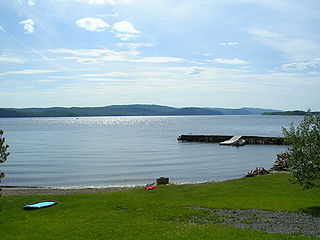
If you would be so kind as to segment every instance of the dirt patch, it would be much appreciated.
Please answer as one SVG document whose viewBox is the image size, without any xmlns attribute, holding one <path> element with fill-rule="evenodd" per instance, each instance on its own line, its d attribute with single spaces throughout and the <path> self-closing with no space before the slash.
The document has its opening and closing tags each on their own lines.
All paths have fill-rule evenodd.
<svg viewBox="0 0 320 240">
<path fill-rule="evenodd" d="M 295 234 L 315 237 L 320 239 L 320 214 L 301 213 L 293 212 L 277 212 L 253 209 L 240 210 L 240 209 L 233 210 L 219 209 L 212 209 L 197 207 L 187 207 L 193 209 L 205 210 L 209 211 L 209 215 L 202 217 L 193 217 L 188 221 L 195 223 L 217 223 L 240 228 L 244 228 L 262 231 L 270 233 L 274 233 Z"/>
</svg>

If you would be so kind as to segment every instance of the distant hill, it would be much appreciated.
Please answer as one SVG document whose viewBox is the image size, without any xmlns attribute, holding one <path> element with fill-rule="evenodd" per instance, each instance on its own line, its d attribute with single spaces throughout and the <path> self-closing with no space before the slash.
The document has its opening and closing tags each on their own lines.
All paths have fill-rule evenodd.
<svg viewBox="0 0 320 240">
<path fill-rule="evenodd" d="M 175 114 L 178 115 L 224 115 L 221 112 L 207 108 L 188 107 L 187 107 L 185 108 L 181 108 L 177 110 Z"/>
<path fill-rule="evenodd" d="M 219 112 L 223 115 L 252 115 L 252 113 L 251 112 L 247 110 L 242 108 L 240 109 L 236 109 L 220 108 L 209 108 L 211 109 Z"/>
<path fill-rule="evenodd" d="M 291 111 L 275 112 L 266 112 L 262 114 L 265 115 L 281 115 L 296 116 L 302 116 L 306 115 L 306 112 L 305 111 L 297 110 L 293 110 L 295 111 Z M 314 114 L 320 114 L 320 112 L 311 112 Z"/>
<path fill-rule="evenodd" d="M 259 115 L 265 112 L 270 111 L 276 112 L 277 110 L 254 108 L 229 109 L 223 108 L 206 108 L 192 107 L 176 108 L 167 106 L 153 105 L 134 104 L 132 105 L 113 105 L 102 107 L 72 107 L 68 108 L 62 107 L 40 108 L 0 108 L 0 117 L 4 118 L 5 117 L 69 117 L 92 116 L 167 116 L 190 115 Z"/>
<path fill-rule="evenodd" d="M 253 108 L 245 107 L 238 109 L 220 108 L 209 108 L 220 112 L 224 115 L 260 115 L 266 112 L 281 112 L 281 110 L 268 109 L 258 108 Z"/>
<path fill-rule="evenodd" d="M 280 110 L 269 109 L 257 108 L 250 108 L 246 107 L 241 109 L 248 110 L 250 112 L 252 113 L 250 114 L 257 115 L 261 115 L 265 113 L 272 112 L 277 112 L 279 113 L 284 111 Z"/>
</svg>

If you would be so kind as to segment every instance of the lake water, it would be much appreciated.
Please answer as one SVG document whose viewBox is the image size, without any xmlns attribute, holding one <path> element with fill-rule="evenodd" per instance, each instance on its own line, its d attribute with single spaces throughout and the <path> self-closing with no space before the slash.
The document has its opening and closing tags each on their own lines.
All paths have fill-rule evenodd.
<svg viewBox="0 0 320 240">
<path fill-rule="evenodd" d="M 74 187 L 85 187 L 124 186 L 141 185 L 153 182 L 158 177 L 169 177 L 171 182 L 176 183 L 215 181 L 238 178 L 258 166 L 271 167 L 278 153 L 286 150 L 285 146 L 250 145 L 239 147 L 220 146 L 216 144 L 200 143 L 183 143 L 176 140 L 180 134 L 213 134 L 275 136 L 282 136 L 282 127 L 289 127 L 291 122 L 298 124 L 303 117 L 291 116 L 162 116 L 159 117 L 91 117 L 69 118 L 10 118 L 0 119 L 0 128 L 5 131 L 6 143 L 10 145 L 9 151 L 10 155 L 7 161 L 0 166 L 6 177 L 2 180 L 3 185 Z"/>
</svg>

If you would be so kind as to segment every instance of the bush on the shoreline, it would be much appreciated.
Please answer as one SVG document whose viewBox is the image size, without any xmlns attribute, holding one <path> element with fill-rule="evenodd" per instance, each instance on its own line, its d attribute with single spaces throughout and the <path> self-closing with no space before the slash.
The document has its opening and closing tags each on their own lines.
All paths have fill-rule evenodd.
<svg viewBox="0 0 320 240">
<path fill-rule="evenodd" d="M 7 151 L 8 145 L 5 145 L 5 138 L 3 136 L 3 130 L 0 130 L 0 163 L 2 163 L 7 160 L 7 158 L 9 154 Z"/>
<path fill-rule="evenodd" d="M 0 163 L 2 163 L 7 160 L 7 158 L 9 154 L 7 151 L 7 149 L 9 146 L 5 144 L 5 138 L 1 136 L 3 136 L 3 130 L 0 130 Z M 1 182 L 1 178 L 5 177 L 4 176 L 4 173 L 0 171 L 0 184 Z"/>
<path fill-rule="evenodd" d="M 305 188 L 320 187 L 320 115 L 313 115 L 310 110 L 309 110 L 299 126 L 295 127 L 294 128 L 293 123 L 289 129 L 283 128 L 283 132 L 285 137 L 286 144 L 290 145 L 287 157 L 288 170 L 291 172 L 292 178 L 292 182 L 301 184 Z"/>
</svg>

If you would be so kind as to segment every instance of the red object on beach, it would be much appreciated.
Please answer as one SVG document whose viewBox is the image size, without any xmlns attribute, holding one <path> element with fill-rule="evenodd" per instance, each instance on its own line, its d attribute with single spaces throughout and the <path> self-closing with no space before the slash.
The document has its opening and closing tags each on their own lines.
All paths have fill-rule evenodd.
<svg viewBox="0 0 320 240">
<path fill-rule="evenodd" d="M 154 190 L 152 189 L 157 188 L 157 186 L 149 186 L 144 188 L 147 190 Z"/>
</svg>

